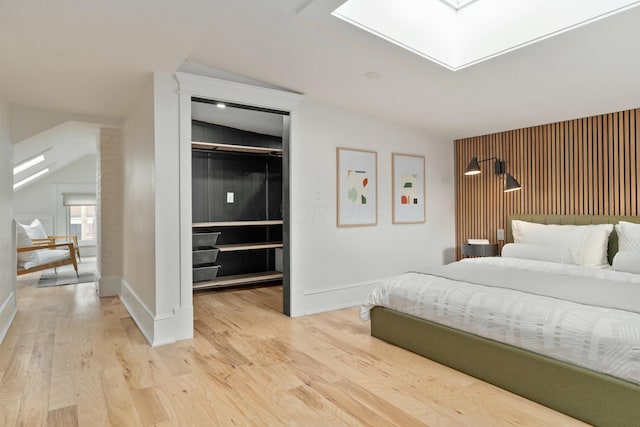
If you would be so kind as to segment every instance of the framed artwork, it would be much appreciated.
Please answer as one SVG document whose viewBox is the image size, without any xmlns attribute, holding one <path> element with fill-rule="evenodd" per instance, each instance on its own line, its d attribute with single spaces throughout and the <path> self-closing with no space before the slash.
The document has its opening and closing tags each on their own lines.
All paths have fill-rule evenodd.
<svg viewBox="0 0 640 427">
<path fill-rule="evenodd" d="M 343 148 L 337 147 L 337 227 L 354 226 L 375 226 L 377 222 L 377 153 L 373 151 Z"/>
<path fill-rule="evenodd" d="M 425 156 L 392 153 L 392 196 L 393 200 L 392 207 L 392 222 L 395 224 L 409 224 L 424 223 L 426 219 L 425 188 Z"/>
</svg>

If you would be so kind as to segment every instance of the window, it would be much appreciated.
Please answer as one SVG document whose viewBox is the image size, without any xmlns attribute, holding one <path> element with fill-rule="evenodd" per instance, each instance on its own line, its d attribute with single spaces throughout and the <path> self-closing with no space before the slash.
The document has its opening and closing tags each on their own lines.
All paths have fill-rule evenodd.
<svg viewBox="0 0 640 427">
<path fill-rule="evenodd" d="M 96 241 L 96 197 L 95 193 L 63 193 L 63 205 L 67 211 L 67 226 L 68 234 L 72 235 L 76 235 L 80 242 Z"/>
<path fill-rule="evenodd" d="M 95 205 L 75 205 L 68 207 L 69 211 L 69 222 L 68 226 L 70 235 L 76 235 L 80 241 L 95 240 L 95 213 L 96 209 Z"/>
</svg>

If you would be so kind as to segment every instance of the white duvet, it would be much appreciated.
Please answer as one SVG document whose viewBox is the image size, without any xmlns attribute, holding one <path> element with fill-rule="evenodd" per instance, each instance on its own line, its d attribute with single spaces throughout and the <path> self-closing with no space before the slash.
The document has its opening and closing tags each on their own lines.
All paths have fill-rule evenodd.
<svg viewBox="0 0 640 427">
<path fill-rule="evenodd" d="M 430 273 L 406 273 L 387 281 L 372 291 L 361 307 L 361 318 L 368 321 L 370 309 L 375 306 L 382 306 L 500 342 L 519 347 L 563 361 L 640 384 L 640 275 L 536 261 L 494 257 L 466 259 L 435 270 Z M 442 276 L 465 277 L 463 281 Z"/>
</svg>

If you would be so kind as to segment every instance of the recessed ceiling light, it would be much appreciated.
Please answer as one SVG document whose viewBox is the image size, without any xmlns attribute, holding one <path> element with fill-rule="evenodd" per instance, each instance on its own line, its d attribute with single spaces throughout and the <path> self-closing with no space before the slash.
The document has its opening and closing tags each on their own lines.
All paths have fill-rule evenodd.
<svg viewBox="0 0 640 427">
<path fill-rule="evenodd" d="M 223 102 L 218 102 L 216 105 L 216 107 L 222 109 L 226 108 L 226 104 L 222 103 Z"/>
<path fill-rule="evenodd" d="M 370 71 L 371 72 L 366 72 L 364 75 L 365 78 L 370 79 L 377 79 L 381 76 L 380 75 L 378 72 Z"/>
<path fill-rule="evenodd" d="M 44 161 L 45 159 L 44 155 L 39 155 L 35 157 L 21 163 L 17 165 L 13 168 L 13 174 L 15 175 L 31 167 Z"/>
<path fill-rule="evenodd" d="M 44 168 L 46 169 L 41 170 L 18 182 L 13 185 L 14 190 L 29 182 L 30 182 L 43 175 L 49 172 L 49 168 Z"/>
</svg>

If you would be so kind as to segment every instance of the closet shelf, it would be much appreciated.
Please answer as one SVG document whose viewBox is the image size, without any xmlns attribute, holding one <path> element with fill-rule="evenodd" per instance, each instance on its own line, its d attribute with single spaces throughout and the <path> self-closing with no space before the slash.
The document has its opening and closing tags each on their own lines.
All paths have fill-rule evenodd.
<svg viewBox="0 0 640 427">
<path fill-rule="evenodd" d="M 277 148 L 264 147 L 248 146 L 227 144 L 202 142 L 192 141 L 192 148 L 198 149 L 211 150 L 245 153 L 266 154 L 272 154 L 281 155 L 284 150 Z"/>
<path fill-rule="evenodd" d="M 192 285 L 194 290 L 206 289 L 219 287 L 249 284 L 272 281 L 281 280 L 283 276 L 282 272 L 274 271 L 267 271 L 267 272 L 222 276 L 217 277 L 213 280 L 198 282 L 196 282 Z"/>
<path fill-rule="evenodd" d="M 217 245 L 216 248 L 221 252 L 239 251 L 248 250 L 263 249 L 280 248 L 284 247 L 282 242 L 259 242 L 257 243 L 243 243 L 231 244 Z"/>
<path fill-rule="evenodd" d="M 237 221 L 215 222 L 211 222 L 193 223 L 192 226 L 194 228 L 222 227 L 227 227 L 250 226 L 260 226 L 279 225 L 283 225 L 283 220 L 259 220 L 255 221 Z"/>
</svg>

